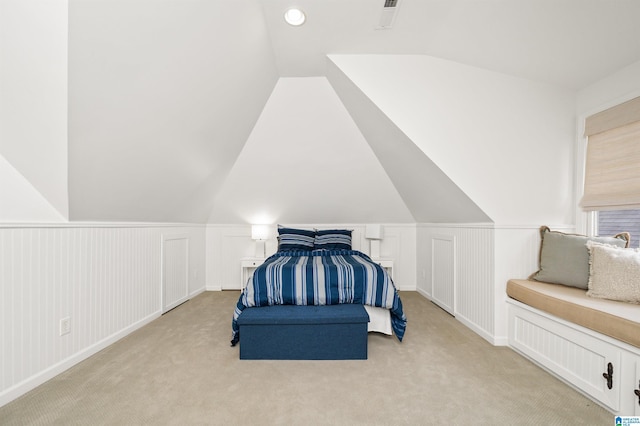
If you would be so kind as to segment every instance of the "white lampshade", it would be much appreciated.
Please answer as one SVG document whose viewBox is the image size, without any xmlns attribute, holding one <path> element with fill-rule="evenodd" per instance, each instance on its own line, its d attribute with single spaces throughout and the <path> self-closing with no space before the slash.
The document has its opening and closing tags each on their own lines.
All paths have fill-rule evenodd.
<svg viewBox="0 0 640 426">
<path fill-rule="evenodd" d="M 251 232 L 251 238 L 254 240 L 267 240 L 269 237 L 270 229 L 268 225 L 252 225 Z"/>
<path fill-rule="evenodd" d="M 365 237 L 366 239 L 375 240 L 379 240 L 383 239 L 383 229 L 382 225 L 378 224 L 367 224 L 366 226 L 365 233 Z"/>
</svg>

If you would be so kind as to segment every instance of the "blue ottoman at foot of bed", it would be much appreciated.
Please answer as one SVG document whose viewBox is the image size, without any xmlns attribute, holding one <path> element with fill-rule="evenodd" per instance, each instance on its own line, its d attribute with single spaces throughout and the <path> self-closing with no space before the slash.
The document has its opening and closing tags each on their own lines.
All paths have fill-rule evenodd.
<svg viewBox="0 0 640 426">
<path fill-rule="evenodd" d="M 343 304 L 339 305 L 307 306 L 282 305 L 246 308 L 237 319 L 240 332 L 240 359 L 318 360 L 367 359 L 367 329 L 369 318 L 364 306 L 356 304 Z"/>
</svg>

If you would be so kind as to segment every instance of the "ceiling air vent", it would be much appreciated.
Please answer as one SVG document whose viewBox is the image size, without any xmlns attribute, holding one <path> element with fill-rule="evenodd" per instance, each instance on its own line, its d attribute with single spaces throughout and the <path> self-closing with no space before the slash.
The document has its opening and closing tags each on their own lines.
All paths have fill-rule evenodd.
<svg viewBox="0 0 640 426">
<path fill-rule="evenodd" d="M 381 12 L 380 19 L 379 23 L 376 25 L 375 29 L 388 29 L 392 28 L 399 6 L 400 0 L 385 0 L 384 6 Z"/>
</svg>

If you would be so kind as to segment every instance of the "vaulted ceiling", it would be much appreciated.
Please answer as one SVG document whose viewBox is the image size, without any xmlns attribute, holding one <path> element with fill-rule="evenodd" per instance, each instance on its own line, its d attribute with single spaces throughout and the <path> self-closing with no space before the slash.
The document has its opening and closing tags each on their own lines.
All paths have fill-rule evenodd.
<svg viewBox="0 0 640 426">
<path fill-rule="evenodd" d="M 385 0 L 269 0 L 263 2 L 265 19 L 279 72 L 282 76 L 324 75 L 326 54 L 424 54 L 503 73 L 574 89 L 579 89 L 640 59 L 640 3 L 632 0 L 400 0 L 392 29 L 376 30 Z M 282 14 L 292 3 L 307 12 L 308 20 L 302 27 L 294 28 L 283 24 Z"/>
<path fill-rule="evenodd" d="M 280 78 L 325 77 L 330 63 L 326 55 L 342 54 L 427 55 L 555 87 L 560 91 L 574 92 L 640 59 L 640 2 L 633 0 L 399 0 L 392 28 L 377 29 L 385 0 L 142 0 L 69 0 L 68 33 L 68 154 L 69 220 L 200 222 L 212 221 L 251 222 L 248 211 L 260 209 L 242 194 L 244 182 L 269 174 L 268 168 L 253 172 L 255 176 L 240 178 L 264 146 L 251 153 L 242 151 L 270 138 L 267 133 L 254 134 L 262 116 L 275 110 L 268 105 Z M 433 212 L 421 204 L 420 181 L 412 191 L 402 179 L 398 161 L 367 136 L 366 120 L 354 110 L 336 117 L 337 122 L 351 115 L 362 132 L 353 139 L 372 166 L 372 174 L 386 189 L 386 199 L 405 204 L 384 213 L 381 205 L 359 206 L 363 210 L 381 213 L 368 215 L 356 209 L 343 208 L 341 214 L 310 217 L 305 211 L 285 217 L 289 222 L 446 221 L 449 209 L 476 212 L 450 221 L 483 221 L 492 219 L 462 187 L 449 207 Z M 412 148 L 412 141 L 390 120 L 386 130 L 397 133 L 405 147 L 401 151 L 423 170 L 432 170 L 443 183 L 449 179 L 423 150 Z M 294 4 L 306 12 L 306 24 L 293 28 L 282 21 L 285 9 Z M 298 192 L 294 201 L 282 201 L 280 206 L 310 205 L 311 195 Z M 332 103 L 333 95 L 318 85 L 324 94 L 321 103 Z M 323 147 L 309 145 L 304 151 L 310 153 Z M 347 174 L 349 165 L 331 172 Z M 426 174 L 419 179 L 430 180 L 435 176 Z M 451 181 L 445 184 L 455 188 L 459 183 Z M 348 133 L 349 123 L 339 128 Z M 287 125 L 282 116 L 274 120 Z"/>
</svg>

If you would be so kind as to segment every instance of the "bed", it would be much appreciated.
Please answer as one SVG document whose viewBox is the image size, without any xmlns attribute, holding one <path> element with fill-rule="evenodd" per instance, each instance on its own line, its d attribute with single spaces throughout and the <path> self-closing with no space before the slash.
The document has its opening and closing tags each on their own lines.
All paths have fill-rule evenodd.
<svg viewBox="0 0 640 426">
<path fill-rule="evenodd" d="M 351 230 L 326 230 L 314 231 L 280 227 L 278 231 L 278 251 L 256 269 L 239 298 L 234 311 L 232 323 L 232 345 L 239 343 L 240 335 L 237 320 L 244 310 L 251 307 L 281 305 L 329 305 L 350 303 L 364 305 L 372 320 L 374 329 L 385 332 L 385 314 L 390 320 L 391 327 L 398 340 L 402 341 L 406 327 L 406 318 L 398 292 L 388 272 L 363 253 L 351 248 Z"/>
</svg>

